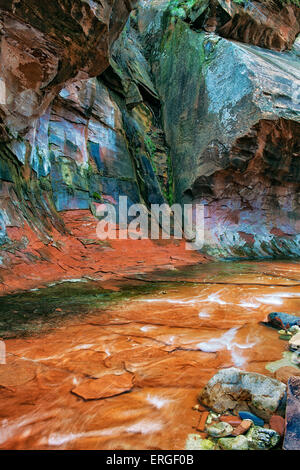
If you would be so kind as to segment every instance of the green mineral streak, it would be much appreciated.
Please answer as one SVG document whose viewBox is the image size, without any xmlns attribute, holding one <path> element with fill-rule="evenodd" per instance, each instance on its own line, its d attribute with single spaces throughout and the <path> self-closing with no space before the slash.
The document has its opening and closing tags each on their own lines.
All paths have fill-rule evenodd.
<svg viewBox="0 0 300 470">
<path fill-rule="evenodd" d="M 168 7 L 168 12 L 171 17 L 178 18 L 185 20 L 192 16 L 194 12 L 197 12 L 197 17 L 207 8 L 209 3 L 208 0 L 171 0 Z"/>
<path fill-rule="evenodd" d="M 205 42 L 207 38 L 205 34 L 193 32 L 184 21 L 179 19 L 172 27 L 171 34 L 168 29 L 164 36 L 160 47 L 159 70 L 157 77 L 157 86 L 165 104 L 163 110 L 163 118 L 167 141 L 171 148 L 172 167 L 175 171 L 174 176 L 180 173 L 182 180 L 182 186 L 190 186 L 183 180 L 190 175 L 177 171 L 184 160 L 186 168 L 193 168 L 194 155 L 190 148 L 197 148 L 197 134 L 191 132 L 190 123 L 199 121 L 197 102 L 203 99 L 203 113 L 206 105 L 203 94 L 203 84 L 205 71 L 208 63 L 205 53 Z M 174 186 L 172 180 L 170 188 Z M 178 198 L 172 196 L 173 200 Z M 187 115 L 187 108 L 190 113 Z M 185 64 L 184 69 L 181 64 Z"/>
<path fill-rule="evenodd" d="M 167 161 L 168 159 L 168 182 L 167 187 L 165 191 L 165 197 L 169 205 L 172 206 L 175 201 L 174 200 L 174 187 L 173 170 L 171 157 L 169 152 L 168 156 Z"/>
<path fill-rule="evenodd" d="M 132 285 L 125 285 L 117 292 L 102 288 L 98 282 L 83 278 L 77 280 L 61 281 L 47 287 L 22 293 L 13 294 L 1 297 L 0 318 L 0 338 L 7 338 L 31 335 L 48 331 L 61 323 L 82 321 L 83 316 L 86 321 L 88 313 L 102 315 L 108 307 L 119 302 L 126 302 L 141 295 L 150 294 L 161 289 L 165 290 L 170 287 L 170 283 L 146 283 L 140 286 Z"/>
<path fill-rule="evenodd" d="M 148 152 L 151 159 L 153 159 L 155 155 L 156 150 L 156 146 L 154 142 L 152 140 L 150 136 L 145 136 L 144 142 L 145 142 L 146 151 Z"/>
<path fill-rule="evenodd" d="M 101 201 L 102 199 L 101 195 L 99 193 L 95 192 L 94 192 L 92 196 L 94 200 L 95 199 Z"/>
<path fill-rule="evenodd" d="M 171 0 L 169 3 L 168 11 L 171 16 L 176 18 L 180 18 L 184 20 L 188 18 L 192 13 L 196 11 L 198 16 L 208 7 L 210 3 L 217 3 L 217 1 L 214 2 L 205 0 Z M 258 0 L 258 2 L 270 8 L 275 7 L 284 7 L 287 5 L 293 5 L 300 6 L 300 0 Z M 233 0 L 233 2 L 239 5 L 246 7 L 252 3 L 250 0 Z"/>
</svg>

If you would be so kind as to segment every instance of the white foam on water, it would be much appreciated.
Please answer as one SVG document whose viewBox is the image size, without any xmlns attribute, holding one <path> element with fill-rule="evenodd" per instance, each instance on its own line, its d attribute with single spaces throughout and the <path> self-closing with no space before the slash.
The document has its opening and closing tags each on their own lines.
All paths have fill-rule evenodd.
<svg viewBox="0 0 300 470">
<path fill-rule="evenodd" d="M 155 407 L 155 408 L 160 409 L 170 403 L 170 400 L 157 396 L 148 394 L 146 400 L 147 398 L 148 403 L 149 403 Z"/>
<path fill-rule="evenodd" d="M 140 328 L 141 331 L 146 332 L 156 327 L 152 326 L 144 326 Z"/>
<path fill-rule="evenodd" d="M 248 342 L 248 336 L 245 344 L 239 344 L 234 342 L 234 339 L 239 328 L 240 327 L 236 327 L 229 330 L 219 338 L 213 338 L 205 342 L 197 344 L 197 346 L 201 351 L 206 352 L 215 352 L 226 349 L 232 351 L 234 355 L 233 357 L 234 361 L 238 361 L 238 353 L 234 352 L 234 348 L 243 349 L 248 349 L 253 347 L 257 342 Z M 241 361 L 242 359 L 241 355 L 239 361 Z"/>
<path fill-rule="evenodd" d="M 300 293 L 296 292 L 284 292 L 276 294 L 276 296 L 279 296 L 285 298 L 300 297 Z"/>
<path fill-rule="evenodd" d="M 63 434 L 55 433 L 50 435 L 48 439 L 48 445 L 53 446 L 60 446 L 72 441 L 82 438 L 95 437 L 102 435 L 97 431 L 89 431 L 91 432 L 73 433 Z"/>
<path fill-rule="evenodd" d="M 197 346 L 201 351 L 206 352 L 216 352 L 225 349 L 231 349 L 231 344 L 239 328 L 233 328 L 229 330 L 219 338 L 213 338 L 205 342 L 198 343 Z"/>
<path fill-rule="evenodd" d="M 51 418 L 51 413 L 41 413 L 38 409 L 37 411 L 21 417 L 11 422 L 7 420 L 3 420 L 3 421 L 0 427 L 0 444 L 4 444 L 8 440 L 12 438 L 16 435 L 20 435 L 20 430 L 25 427 L 22 432 L 26 434 L 30 434 L 31 430 L 30 426 L 39 421 L 44 420 Z"/>
<path fill-rule="evenodd" d="M 144 419 L 127 427 L 126 432 L 129 433 L 133 433 L 148 434 L 160 431 L 161 430 L 163 426 L 161 422 L 159 421 L 152 421 L 145 419 Z"/>
<path fill-rule="evenodd" d="M 253 347 L 253 346 L 257 344 L 258 343 L 255 342 L 251 343 L 247 343 L 242 345 L 242 344 L 235 343 L 234 346 L 240 349 L 249 349 Z"/>
<path fill-rule="evenodd" d="M 62 434 L 58 433 L 54 433 L 49 436 L 48 441 L 48 445 L 53 446 L 61 446 L 75 440 L 85 438 L 107 436 L 118 434 L 118 435 L 123 432 L 133 434 L 149 434 L 160 431 L 163 427 L 162 422 L 158 421 L 153 421 L 145 419 L 127 426 L 126 425 L 108 428 L 106 429 L 91 431 L 87 432 L 73 433 Z"/>
<path fill-rule="evenodd" d="M 244 365 L 247 361 L 243 356 L 234 350 L 231 351 L 231 356 L 234 363 L 236 367 L 240 367 Z"/>
<path fill-rule="evenodd" d="M 140 299 L 134 300 L 139 302 L 156 303 L 166 303 L 184 305 L 193 305 L 198 301 L 195 299 L 186 300 L 174 299 L 168 299 L 162 298 L 164 299 Z"/>
<path fill-rule="evenodd" d="M 62 358 L 67 354 L 71 352 L 72 352 L 85 349 L 90 349 L 88 348 L 95 346 L 92 344 L 84 344 L 82 345 L 78 345 L 74 347 L 70 348 L 59 354 L 45 357 L 40 357 L 37 359 L 32 359 L 32 361 L 33 362 L 45 361 Z M 22 357 L 22 359 L 29 360 L 31 360 L 31 359 L 27 359 L 26 357 Z"/>
<path fill-rule="evenodd" d="M 207 302 L 216 303 L 220 305 L 225 305 L 229 304 L 229 303 L 225 301 L 220 298 L 219 292 L 211 294 L 205 299 L 201 300 L 198 301 L 201 302 Z"/>
<path fill-rule="evenodd" d="M 84 278 L 76 278 L 72 279 L 65 279 L 61 280 L 51 283 L 47 284 L 47 287 L 52 287 L 61 284 L 70 282 L 71 283 L 77 283 L 81 282 L 84 283 L 88 282 L 88 280 Z"/>
<path fill-rule="evenodd" d="M 208 313 L 204 311 L 200 311 L 202 312 L 198 312 L 200 313 L 198 314 L 199 318 L 209 318 L 211 315 Z"/>
<path fill-rule="evenodd" d="M 92 344 L 81 344 L 83 345 L 79 345 L 74 348 L 74 350 L 84 350 L 89 349 L 95 345 Z"/>
<path fill-rule="evenodd" d="M 265 304 L 276 305 L 282 305 L 283 301 L 282 299 L 289 298 L 300 297 L 300 293 L 296 292 L 282 292 L 278 293 L 272 294 L 267 294 L 263 296 L 256 298 L 256 300 L 260 302 Z"/>
<path fill-rule="evenodd" d="M 234 344 L 232 349 L 231 350 L 231 356 L 236 367 L 242 367 L 247 361 L 247 359 L 242 356 L 240 352 L 236 351 L 236 348 L 241 349 L 250 349 L 258 343 L 256 341 L 252 342 L 249 342 L 249 338 L 247 336 L 246 343 L 244 344 L 240 344 L 236 343 Z"/>
<path fill-rule="evenodd" d="M 254 303 L 242 301 L 238 305 L 242 307 L 249 308 L 256 308 L 260 307 L 260 304 L 256 303 Z"/>
<path fill-rule="evenodd" d="M 275 295 L 273 296 L 267 296 L 256 298 L 256 300 L 264 304 L 273 305 L 282 305 L 283 302 L 279 295 Z"/>
<path fill-rule="evenodd" d="M 220 305 L 228 305 L 232 303 L 228 302 L 227 302 L 220 298 L 220 290 L 219 292 L 213 293 L 209 295 L 205 299 L 201 299 L 200 296 L 193 297 L 193 298 L 188 300 L 184 300 L 168 298 L 163 298 L 139 299 L 134 300 L 140 302 L 155 303 L 166 303 L 182 305 L 194 305 L 198 303 L 216 303 Z"/>
</svg>

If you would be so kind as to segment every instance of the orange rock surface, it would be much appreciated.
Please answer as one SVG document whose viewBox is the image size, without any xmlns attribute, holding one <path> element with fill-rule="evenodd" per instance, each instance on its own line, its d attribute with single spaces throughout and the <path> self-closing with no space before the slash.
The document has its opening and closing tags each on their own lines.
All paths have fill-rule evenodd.
<svg viewBox="0 0 300 470">
<path fill-rule="evenodd" d="M 288 366 L 283 366 L 285 367 L 280 367 L 275 373 L 275 378 L 286 384 L 288 383 L 288 379 L 292 376 L 300 376 L 300 370 L 298 367 Z"/>
<path fill-rule="evenodd" d="M 8 236 L 16 241 L 16 247 L 14 252 L 3 252 L 3 263 L 0 267 L 0 295 L 20 290 L 26 290 L 42 286 L 54 281 L 86 277 L 104 281 L 113 278 L 121 278 L 134 273 L 150 272 L 158 268 L 172 269 L 176 266 L 201 263 L 207 261 L 207 257 L 196 252 L 185 249 L 185 240 L 152 240 L 148 239 L 134 240 L 118 240 L 100 241 L 97 236 L 96 231 L 98 221 L 88 210 L 75 210 L 61 213 L 66 229 L 64 236 L 53 228 L 52 233 L 52 241 L 46 245 L 29 226 L 7 228 Z M 17 243 L 22 237 L 28 240 L 27 248 L 18 248 Z"/>
</svg>

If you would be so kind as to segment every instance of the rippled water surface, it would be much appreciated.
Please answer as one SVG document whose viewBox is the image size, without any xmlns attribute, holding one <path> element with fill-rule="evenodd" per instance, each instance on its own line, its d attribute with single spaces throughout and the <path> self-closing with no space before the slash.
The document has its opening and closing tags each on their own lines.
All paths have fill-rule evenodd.
<svg viewBox="0 0 300 470">
<path fill-rule="evenodd" d="M 265 364 L 280 359 L 288 344 L 278 339 L 278 332 L 261 324 L 270 312 L 277 310 L 300 315 L 300 263 L 270 262 L 215 263 L 178 270 L 131 276 L 125 280 L 105 285 L 87 280 L 61 283 L 42 289 L 0 298 L 0 337 L 5 338 L 6 364 L 0 365 L 0 449 L 182 449 L 188 434 L 195 431 L 199 414 L 192 410 L 200 390 L 218 369 L 233 366 L 270 375 Z M 112 374 L 129 377 L 132 383 L 129 391 L 108 398 L 85 400 L 73 392 L 78 387 Z"/>
</svg>

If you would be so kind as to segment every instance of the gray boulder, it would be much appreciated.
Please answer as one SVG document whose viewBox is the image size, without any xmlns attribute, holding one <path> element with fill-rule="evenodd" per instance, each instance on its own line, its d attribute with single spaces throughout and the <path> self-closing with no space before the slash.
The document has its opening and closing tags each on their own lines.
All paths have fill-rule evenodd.
<svg viewBox="0 0 300 470">
<path fill-rule="evenodd" d="M 241 435 L 233 438 L 231 437 L 225 438 L 220 438 L 218 441 L 219 446 L 224 450 L 247 450 L 249 449 L 249 445 L 248 440 L 245 436 Z"/>
<path fill-rule="evenodd" d="M 245 372 L 235 368 L 228 368 L 220 371 L 211 378 L 199 396 L 199 401 L 209 408 L 218 413 L 222 413 L 228 411 L 235 413 L 239 411 L 250 411 L 266 421 L 275 413 L 281 414 L 284 407 L 286 392 L 286 385 L 272 378 L 257 373 Z"/>
</svg>

